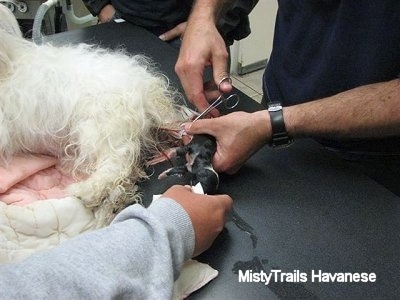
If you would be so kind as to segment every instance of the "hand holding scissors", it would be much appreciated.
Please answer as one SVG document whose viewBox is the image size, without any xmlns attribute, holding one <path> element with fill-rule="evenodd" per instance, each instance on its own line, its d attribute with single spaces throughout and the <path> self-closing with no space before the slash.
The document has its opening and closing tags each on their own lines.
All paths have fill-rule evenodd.
<svg viewBox="0 0 400 300">
<path fill-rule="evenodd" d="M 208 108 L 198 115 L 193 121 L 194 122 L 210 113 L 212 110 L 218 107 L 223 103 L 224 103 L 226 108 L 229 109 L 233 109 L 239 102 L 239 96 L 236 94 L 232 94 L 227 97 L 225 97 L 225 96 L 221 90 L 221 84 L 222 84 L 227 81 L 231 84 L 233 80 L 229 77 L 224 77 L 218 84 L 218 91 L 220 92 L 220 96 L 213 102 L 208 106 Z"/>
</svg>

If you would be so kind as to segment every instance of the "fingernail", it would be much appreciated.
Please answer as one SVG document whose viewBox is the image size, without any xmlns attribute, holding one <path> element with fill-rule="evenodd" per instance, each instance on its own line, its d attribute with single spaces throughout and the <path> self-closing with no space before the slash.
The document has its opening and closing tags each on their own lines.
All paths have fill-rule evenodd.
<svg viewBox="0 0 400 300">
<path fill-rule="evenodd" d="M 230 82 L 222 82 L 221 87 L 223 89 L 228 89 L 232 87 L 230 86 L 232 86 Z"/>
<path fill-rule="evenodd" d="M 160 39 L 164 41 L 165 39 L 165 35 L 163 34 L 159 36 Z"/>
</svg>

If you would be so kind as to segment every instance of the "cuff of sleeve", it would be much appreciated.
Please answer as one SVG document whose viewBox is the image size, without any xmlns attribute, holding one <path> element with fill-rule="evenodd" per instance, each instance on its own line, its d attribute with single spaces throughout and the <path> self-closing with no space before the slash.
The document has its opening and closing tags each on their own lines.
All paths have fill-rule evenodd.
<svg viewBox="0 0 400 300">
<path fill-rule="evenodd" d="M 117 215 L 111 224 L 123 222 L 130 219 L 135 218 L 141 219 L 155 229 L 158 228 L 158 233 L 162 232 L 162 236 L 167 240 L 164 246 L 169 248 L 171 256 L 174 273 L 174 278 L 176 279 L 185 261 L 186 261 L 193 256 L 195 245 L 195 235 L 193 226 L 190 217 L 181 205 L 169 198 L 161 198 L 152 202 L 152 203 L 147 209 L 138 204 L 127 207 Z"/>
<path fill-rule="evenodd" d="M 173 200 L 168 198 L 161 198 L 154 201 L 147 209 L 166 227 L 172 245 L 182 245 L 182 247 L 178 247 L 174 250 L 181 253 L 173 253 L 179 257 L 183 254 L 184 260 L 180 263 L 182 263 L 193 256 L 195 245 L 195 235 L 193 226 L 190 217 L 181 205 Z M 169 214 L 166 214 L 167 210 Z"/>
</svg>

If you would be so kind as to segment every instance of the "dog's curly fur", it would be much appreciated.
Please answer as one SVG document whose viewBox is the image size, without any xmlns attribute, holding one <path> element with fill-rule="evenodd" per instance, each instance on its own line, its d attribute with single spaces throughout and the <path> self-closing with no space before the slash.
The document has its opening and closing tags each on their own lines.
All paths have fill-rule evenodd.
<svg viewBox="0 0 400 300">
<path fill-rule="evenodd" d="M 70 188 L 71 193 L 82 200 L 87 207 L 93 208 L 100 224 L 106 224 L 112 219 L 113 215 L 129 204 L 139 200 L 135 183 L 146 176 L 142 169 L 146 154 L 154 153 L 157 143 L 156 130 L 166 123 L 177 120 L 176 98 L 180 96 L 170 88 L 167 79 L 157 71 L 144 56 L 129 56 L 121 51 L 111 51 L 83 44 L 72 46 L 55 47 L 49 44 L 37 45 L 23 38 L 15 18 L 4 6 L 0 4 L 0 164 L 6 164 L 10 157 L 21 152 L 47 154 L 55 156 L 60 159 L 63 169 L 83 181 L 73 184 Z"/>
</svg>

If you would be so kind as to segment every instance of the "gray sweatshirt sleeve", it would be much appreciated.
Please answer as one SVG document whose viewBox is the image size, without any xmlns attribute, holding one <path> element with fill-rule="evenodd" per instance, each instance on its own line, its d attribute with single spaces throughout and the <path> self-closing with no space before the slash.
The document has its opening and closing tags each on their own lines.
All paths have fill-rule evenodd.
<svg viewBox="0 0 400 300">
<path fill-rule="evenodd" d="M 147 210 L 139 205 L 132 205 L 121 212 L 109 227 L 83 234 L 67 241 L 53 249 L 35 254 L 18 263 L 0 266 L 0 299 L 105 299 L 118 298 L 141 299 L 171 299 L 173 284 L 184 261 L 190 258 L 194 250 L 194 232 L 191 221 L 184 208 L 171 199 L 165 199 L 156 200 Z"/>
</svg>

